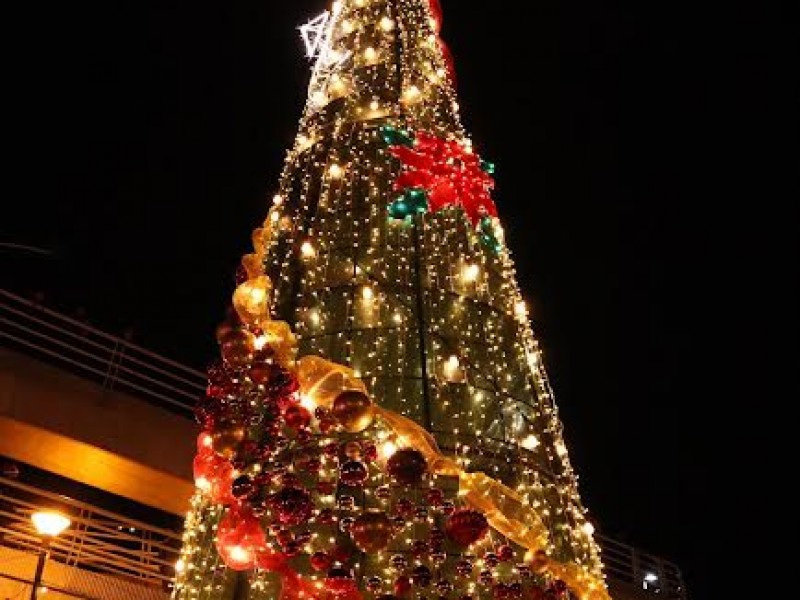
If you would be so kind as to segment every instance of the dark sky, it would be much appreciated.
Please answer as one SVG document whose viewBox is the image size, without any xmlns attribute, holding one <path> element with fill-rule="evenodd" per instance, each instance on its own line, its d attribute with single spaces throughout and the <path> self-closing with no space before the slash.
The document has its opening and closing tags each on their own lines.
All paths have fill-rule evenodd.
<svg viewBox="0 0 800 600">
<path fill-rule="evenodd" d="M 717 510 L 750 491 L 730 491 L 723 480 L 740 465 L 729 448 L 753 443 L 753 430 L 728 420 L 759 400 L 766 377 L 744 358 L 769 354 L 763 315 L 791 302 L 783 295 L 762 309 L 755 304 L 770 293 L 771 272 L 754 257 L 764 247 L 789 256 L 795 238 L 776 234 L 763 240 L 755 234 L 784 220 L 781 212 L 760 210 L 770 198 L 796 199 L 771 176 L 796 160 L 796 152 L 770 163 L 767 130 L 796 131 L 796 121 L 780 121 L 771 98 L 775 80 L 760 64 L 767 49 L 789 50 L 788 38 L 760 36 L 768 10 L 757 4 L 719 14 L 692 4 L 599 0 L 538 0 L 524 3 L 444 0 L 446 37 L 456 58 L 463 117 L 481 153 L 498 164 L 496 199 L 517 261 L 521 287 L 531 303 L 586 502 L 601 530 L 681 564 L 695 600 L 718 597 L 709 561 L 720 553 L 726 520 Z M 294 137 L 309 72 L 295 27 L 323 9 L 323 0 L 213 2 L 176 0 L 33 4 L 10 22 L 22 35 L 8 70 L 6 125 L 20 134 L 6 148 L 12 155 L 0 240 L 51 249 L 51 259 L 3 250 L 4 288 L 46 291 L 49 303 L 71 313 L 83 308 L 94 324 L 116 333 L 131 327 L 137 342 L 200 368 L 213 355 L 213 332 L 232 287 L 232 272 L 249 242 L 249 232 L 264 216 L 286 149 Z M 756 345 L 742 342 L 747 333 L 756 333 Z"/>
</svg>

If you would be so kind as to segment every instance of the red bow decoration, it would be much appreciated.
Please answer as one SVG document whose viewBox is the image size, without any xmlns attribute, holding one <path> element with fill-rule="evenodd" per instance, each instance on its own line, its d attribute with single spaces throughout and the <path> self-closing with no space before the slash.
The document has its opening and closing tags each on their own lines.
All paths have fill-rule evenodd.
<svg viewBox="0 0 800 600">
<path fill-rule="evenodd" d="M 460 206 L 474 226 L 485 216 L 497 216 L 496 206 L 489 195 L 494 186 L 494 179 L 482 168 L 480 158 L 456 141 L 441 139 L 425 131 L 417 131 L 413 146 L 397 145 L 390 146 L 390 152 L 403 163 L 403 168 L 395 184 L 395 189 L 402 191 L 415 188 L 426 190 L 430 212 L 436 212 L 450 206 Z"/>
</svg>

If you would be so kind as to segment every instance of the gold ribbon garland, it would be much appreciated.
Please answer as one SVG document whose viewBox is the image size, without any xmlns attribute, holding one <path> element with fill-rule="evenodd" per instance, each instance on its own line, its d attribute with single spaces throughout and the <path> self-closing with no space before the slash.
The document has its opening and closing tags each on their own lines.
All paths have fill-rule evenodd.
<svg viewBox="0 0 800 600">
<path fill-rule="evenodd" d="M 467 473 L 452 459 L 443 455 L 432 435 L 414 421 L 384 408 L 375 406 L 376 415 L 395 433 L 400 446 L 417 450 L 425 457 L 432 472 L 439 475 L 457 477 L 459 482 L 459 496 L 470 506 L 484 515 L 492 528 L 505 537 L 533 554 L 546 548 L 549 535 L 544 523 L 532 507 L 526 504 L 521 496 L 510 488 L 481 472 Z M 299 359 L 297 369 L 301 392 L 319 406 L 329 409 L 338 394 L 345 390 L 356 389 L 366 392 L 366 387 L 350 368 L 314 356 L 307 356 Z M 563 580 L 581 600 L 611 600 L 603 581 L 575 563 L 560 563 L 549 559 L 545 567 L 553 577 Z"/>
</svg>

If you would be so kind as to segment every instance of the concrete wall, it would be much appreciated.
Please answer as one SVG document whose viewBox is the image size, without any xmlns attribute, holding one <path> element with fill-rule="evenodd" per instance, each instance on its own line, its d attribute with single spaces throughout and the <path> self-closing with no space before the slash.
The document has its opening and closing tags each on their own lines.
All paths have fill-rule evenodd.
<svg viewBox="0 0 800 600">
<path fill-rule="evenodd" d="M 193 422 L 123 393 L 103 389 L 100 385 L 6 349 L 0 349 L 0 454 L 125 497 L 178 514 L 183 514 L 188 506 L 187 501 L 192 492 L 191 467 L 198 428 Z"/>
</svg>

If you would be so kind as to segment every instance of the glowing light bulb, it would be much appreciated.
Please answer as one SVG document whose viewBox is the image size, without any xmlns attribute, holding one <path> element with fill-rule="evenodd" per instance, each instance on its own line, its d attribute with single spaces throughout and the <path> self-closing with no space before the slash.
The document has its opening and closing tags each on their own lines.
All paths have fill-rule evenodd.
<svg viewBox="0 0 800 600">
<path fill-rule="evenodd" d="M 535 435 L 531 434 L 526 437 L 522 441 L 520 445 L 524 448 L 529 450 L 533 450 L 538 447 L 540 443 L 538 439 Z"/>
<path fill-rule="evenodd" d="M 254 341 L 254 348 L 259 351 L 263 349 L 267 345 L 268 341 L 268 337 L 262 334 L 256 337 Z"/>
<path fill-rule="evenodd" d="M 367 301 L 371 301 L 374 297 L 374 293 L 373 289 L 369 286 L 364 286 L 361 291 L 361 295 L 363 300 Z"/>
<path fill-rule="evenodd" d="M 464 267 L 462 274 L 464 281 L 469 283 L 474 282 L 478 279 L 480 273 L 480 269 L 479 265 L 475 264 L 469 264 Z"/>
<path fill-rule="evenodd" d="M 369 105 L 370 110 L 375 111 L 377 111 L 379 109 L 380 105 L 378 101 L 372 100 Z"/>
<path fill-rule="evenodd" d="M 185 569 L 185 563 L 182 559 L 178 559 L 175 564 L 175 569 L 176 573 L 182 573 Z"/>
<path fill-rule="evenodd" d="M 276 211 L 272 211 L 270 214 L 270 220 L 273 224 L 277 223 L 280 219 L 280 214 Z"/>
<path fill-rule="evenodd" d="M 421 90 L 416 85 L 412 85 L 404 90 L 403 95 L 403 101 L 407 103 L 413 103 L 419 100 L 422 94 Z"/>
<path fill-rule="evenodd" d="M 273 205 L 278 206 L 280 206 L 283 202 L 283 197 L 279 194 L 275 194 L 273 197 Z"/>
<path fill-rule="evenodd" d="M 383 460 L 387 460 L 393 456 L 397 452 L 398 448 L 395 442 L 391 440 L 385 440 L 380 446 L 380 454 Z"/>
<path fill-rule="evenodd" d="M 394 29 L 395 25 L 394 21 L 388 16 L 384 16 L 380 21 L 380 26 L 383 31 L 388 32 L 392 31 Z"/>
<path fill-rule="evenodd" d="M 313 414 L 318 406 L 314 399 L 311 396 L 303 394 L 300 400 L 300 405 L 307 409 L 307 410 Z"/>
<path fill-rule="evenodd" d="M 316 256 L 316 251 L 313 245 L 308 241 L 304 241 L 301 246 L 300 251 L 303 258 L 310 259 Z"/>
<path fill-rule="evenodd" d="M 349 34 L 353 32 L 355 28 L 353 23 L 350 19 L 345 19 L 342 23 L 342 30 L 343 30 L 345 34 Z"/>
<path fill-rule="evenodd" d="M 347 86 L 344 80 L 338 75 L 333 75 L 330 80 L 330 88 L 332 92 L 336 95 L 344 95 L 347 91 Z"/>
<path fill-rule="evenodd" d="M 588 536 L 589 536 L 593 535 L 595 531 L 595 527 L 592 523 L 587 521 L 581 526 L 582 532 Z"/>
<path fill-rule="evenodd" d="M 324 106 L 327 103 L 328 99 L 325 93 L 321 91 L 316 91 L 312 96 L 311 100 L 314 105 L 318 107 Z"/>
<path fill-rule="evenodd" d="M 330 178 L 335 179 L 340 179 L 344 173 L 344 169 L 339 165 L 333 162 L 328 168 L 328 174 Z"/>
<path fill-rule="evenodd" d="M 195 480 L 195 485 L 201 492 L 206 493 L 211 490 L 211 482 L 205 477 L 201 476 Z"/>
<path fill-rule="evenodd" d="M 558 455 L 563 458 L 563 457 L 567 455 L 567 450 L 566 446 L 563 441 L 558 441 L 555 445 L 555 449 Z"/>
<path fill-rule="evenodd" d="M 464 379 L 464 374 L 461 368 L 459 358 L 452 354 L 444 364 L 443 368 L 443 372 L 445 379 L 452 383 L 461 383 Z"/>
<path fill-rule="evenodd" d="M 249 562 L 251 558 L 251 552 L 244 547 L 236 545 L 238 546 L 233 546 L 230 550 L 230 556 L 233 561 L 243 563 Z"/>
<path fill-rule="evenodd" d="M 520 320 L 524 320 L 528 314 L 528 310 L 527 305 L 524 300 L 520 300 L 515 303 L 514 310 L 515 316 Z"/>
<path fill-rule="evenodd" d="M 306 149 L 311 146 L 312 140 L 308 136 L 304 134 L 300 134 L 297 139 L 297 144 L 299 149 L 302 150 Z"/>
<path fill-rule="evenodd" d="M 371 45 L 364 50 L 364 56 L 365 60 L 369 63 L 373 63 L 377 60 L 378 54 L 376 50 Z"/>
</svg>

